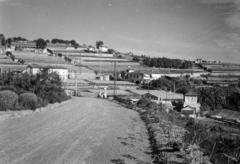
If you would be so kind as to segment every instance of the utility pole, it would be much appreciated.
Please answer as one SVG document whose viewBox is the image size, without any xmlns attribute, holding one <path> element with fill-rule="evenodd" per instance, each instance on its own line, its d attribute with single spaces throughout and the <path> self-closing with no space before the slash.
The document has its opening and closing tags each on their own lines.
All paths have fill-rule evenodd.
<svg viewBox="0 0 240 164">
<path fill-rule="evenodd" d="M 175 94 L 175 82 L 174 80 L 173 87 L 173 91 Z"/>
<path fill-rule="evenodd" d="M 117 78 L 116 73 L 116 61 L 114 61 L 114 98 L 116 95 L 116 85 L 117 81 L 116 83 Z"/>
<path fill-rule="evenodd" d="M 148 86 L 148 95 L 150 91 L 149 92 L 150 86 L 150 81 L 149 79 Z"/>
<path fill-rule="evenodd" d="M 77 76 L 78 72 L 76 69 L 75 78 L 75 87 L 76 97 L 78 94 L 78 83 L 77 85 L 78 81 L 77 78 L 78 80 L 78 74 Z"/>
<path fill-rule="evenodd" d="M 80 70 L 79 73 L 81 77 L 82 69 L 82 61 L 80 56 Z"/>
</svg>

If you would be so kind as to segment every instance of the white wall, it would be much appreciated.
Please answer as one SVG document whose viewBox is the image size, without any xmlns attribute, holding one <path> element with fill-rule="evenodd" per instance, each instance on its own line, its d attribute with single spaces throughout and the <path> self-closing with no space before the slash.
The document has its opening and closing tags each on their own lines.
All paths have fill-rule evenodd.
<svg viewBox="0 0 240 164">
<path fill-rule="evenodd" d="M 49 70 L 49 73 L 54 72 L 58 74 L 62 81 L 63 80 L 67 80 L 68 78 L 68 70 L 67 69 L 63 69 L 53 68 Z"/>
</svg>

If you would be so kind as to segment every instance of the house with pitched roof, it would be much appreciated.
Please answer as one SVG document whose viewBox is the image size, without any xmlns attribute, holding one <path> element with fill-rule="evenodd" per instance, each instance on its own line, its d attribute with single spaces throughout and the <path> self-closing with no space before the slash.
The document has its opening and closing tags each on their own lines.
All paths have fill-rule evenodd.
<svg viewBox="0 0 240 164">
<path fill-rule="evenodd" d="M 48 69 L 48 73 L 50 73 L 54 72 L 58 74 L 61 80 L 63 80 L 63 81 L 68 79 L 68 69 L 63 67 L 57 66 L 43 66 L 35 64 L 31 64 L 33 65 L 29 65 L 27 66 L 25 71 L 23 72 L 26 72 L 30 74 L 35 75 L 42 72 L 43 69 L 46 68 Z"/>
<path fill-rule="evenodd" d="M 184 102 L 183 107 L 181 111 L 181 113 L 189 117 L 191 117 L 195 118 L 199 116 L 200 114 L 200 106 L 201 106 L 199 102 L 198 104 L 198 95 L 195 91 L 191 90 L 185 94 L 184 97 Z"/>
</svg>

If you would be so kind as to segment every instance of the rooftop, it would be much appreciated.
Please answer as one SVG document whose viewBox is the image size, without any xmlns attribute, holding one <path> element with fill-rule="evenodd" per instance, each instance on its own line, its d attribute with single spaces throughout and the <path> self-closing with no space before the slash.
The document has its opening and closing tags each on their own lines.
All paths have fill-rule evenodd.
<svg viewBox="0 0 240 164">
<path fill-rule="evenodd" d="M 197 94 L 194 90 L 191 90 L 184 95 L 186 96 L 198 96 L 198 92 Z"/>
<path fill-rule="evenodd" d="M 137 70 L 132 73 L 138 73 L 153 74 L 177 74 L 192 73 L 203 73 L 204 71 L 200 69 L 178 69 L 162 68 L 152 68 L 150 69 Z"/>
<path fill-rule="evenodd" d="M 174 100 L 172 99 L 178 100 L 183 99 L 183 95 L 181 94 L 176 93 L 172 92 L 169 92 L 161 90 L 140 90 L 136 89 L 138 90 L 129 90 L 130 92 L 140 95 L 148 94 L 148 93 L 153 95 L 157 97 L 161 97 L 161 99 L 170 100 Z"/>
</svg>

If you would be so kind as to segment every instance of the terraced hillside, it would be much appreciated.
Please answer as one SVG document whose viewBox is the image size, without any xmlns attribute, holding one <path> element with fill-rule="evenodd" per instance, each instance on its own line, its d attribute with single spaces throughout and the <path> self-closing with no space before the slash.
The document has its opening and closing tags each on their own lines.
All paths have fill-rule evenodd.
<svg viewBox="0 0 240 164">
<path fill-rule="evenodd" d="M 23 51 L 23 52 L 16 51 L 12 53 L 14 54 L 16 58 L 20 58 L 24 60 L 26 63 L 37 64 L 44 65 L 48 64 L 46 65 L 53 64 L 66 64 L 66 63 L 63 58 L 56 57 L 52 56 L 49 56 L 45 54 L 40 54 L 32 52 L 27 52 Z"/>
</svg>

